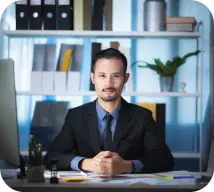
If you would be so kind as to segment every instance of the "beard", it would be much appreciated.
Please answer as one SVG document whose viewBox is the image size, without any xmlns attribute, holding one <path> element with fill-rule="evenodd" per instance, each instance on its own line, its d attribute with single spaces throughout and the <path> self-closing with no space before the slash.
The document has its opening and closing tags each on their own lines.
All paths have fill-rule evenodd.
<svg viewBox="0 0 214 192">
<path fill-rule="evenodd" d="M 116 100 L 117 100 L 118 96 L 114 96 L 116 95 L 112 96 L 102 96 L 100 97 L 103 101 L 108 102 L 112 102 Z M 102 89 L 102 92 L 104 92 L 109 89 L 111 89 L 116 92 L 117 91 L 113 88 L 105 88 L 107 89 Z"/>
<path fill-rule="evenodd" d="M 100 97 L 103 101 L 107 102 L 111 102 L 117 100 L 117 97 L 115 96 L 108 96 L 104 97 Z"/>
</svg>

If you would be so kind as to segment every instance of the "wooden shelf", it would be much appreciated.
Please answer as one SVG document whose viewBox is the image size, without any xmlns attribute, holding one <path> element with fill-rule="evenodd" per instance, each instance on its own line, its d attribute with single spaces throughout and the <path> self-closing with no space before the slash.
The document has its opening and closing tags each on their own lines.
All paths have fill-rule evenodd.
<svg viewBox="0 0 214 192">
<path fill-rule="evenodd" d="M 137 31 L 72 31 L 66 30 L 68 31 L 62 30 L 16 30 L 12 31 L 1 31 L 0 33 L 7 36 L 11 38 L 45 38 L 49 37 L 62 38 L 110 38 L 160 38 L 196 38 L 200 37 L 200 33 L 198 32 L 173 32 L 163 31 L 157 32 Z"/>
</svg>

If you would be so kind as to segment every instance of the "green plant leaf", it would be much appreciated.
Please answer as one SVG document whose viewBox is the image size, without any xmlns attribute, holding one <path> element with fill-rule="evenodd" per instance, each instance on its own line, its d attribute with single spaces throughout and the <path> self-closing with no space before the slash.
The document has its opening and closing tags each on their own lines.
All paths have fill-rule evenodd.
<svg viewBox="0 0 214 192">
<path fill-rule="evenodd" d="M 147 63 L 143 61 L 139 61 L 141 60 L 137 61 L 136 61 L 131 64 L 131 69 L 134 65 L 138 64 L 137 66 L 140 67 L 147 67 L 147 65 Z M 138 65 L 140 64 L 138 63 L 142 63 L 146 64 L 146 65 Z"/>
<path fill-rule="evenodd" d="M 201 51 L 199 50 L 194 51 L 196 52 L 191 52 L 183 56 L 183 58 L 182 58 L 184 61 L 185 62 L 189 57 L 198 55 Z"/>
<path fill-rule="evenodd" d="M 160 59 L 154 59 L 154 60 L 156 64 L 159 68 L 161 72 L 164 72 L 164 68 L 165 68 L 164 64 L 162 63 Z"/>
<path fill-rule="evenodd" d="M 134 65 L 138 64 L 137 66 L 140 67 L 147 67 L 159 74 L 161 76 L 174 76 L 178 68 L 183 64 L 184 64 L 189 57 L 198 55 L 201 51 L 197 50 L 194 52 L 192 52 L 188 53 L 182 57 L 178 56 L 174 57 L 171 62 L 169 59 L 164 65 L 159 58 L 154 58 L 155 64 L 151 64 L 144 61 L 136 61 L 132 63 L 131 68 Z M 140 63 L 144 63 L 144 65 L 139 65 L 139 62 Z"/>
<path fill-rule="evenodd" d="M 174 57 L 172 61 L 172 66 L 177 68 L 184 63 L 184 61 L 181 57 L 177 56 L 178 57 Z"/>
<path fill-rule="evenodd" d="M 172 62 L 169 60 L 168 60 L 165 65 L 168 66 L 172 65 Z"/>
<path fill-rule="evenodd" d="M 164 74 L 163 73 L 162 69 L 160 69 L 160 67 L 156 65 L 147 64 L 148 68 L 149 68 L 155 71 L 160 75 Z"/>
</svg>

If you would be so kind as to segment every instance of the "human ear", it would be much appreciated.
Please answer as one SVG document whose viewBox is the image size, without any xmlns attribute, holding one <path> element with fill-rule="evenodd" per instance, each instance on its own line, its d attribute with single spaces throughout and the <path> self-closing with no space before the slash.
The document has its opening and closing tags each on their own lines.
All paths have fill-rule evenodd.
<svg viewBox="0 0 214 192">
<path fill-rule="evenodd" d="M 124 83 L 127 83 L 128 80 L 130 75 L 131 74 L 127 73 L 125 75 Z"/>
<path fill-rule="evenodd" d="M 90 75 L 92 83 L 94 84 L 94 76 L 95 76 L 93 72 L 91 72 L 91 75 Z"/>
</svg>

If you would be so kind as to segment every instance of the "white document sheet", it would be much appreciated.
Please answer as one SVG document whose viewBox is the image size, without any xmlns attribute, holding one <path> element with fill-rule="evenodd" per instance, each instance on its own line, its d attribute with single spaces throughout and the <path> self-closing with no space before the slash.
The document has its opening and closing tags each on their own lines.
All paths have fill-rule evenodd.
<svg viewBox="0 0 214 192">
<path fill-rule="evenodd" d="M 140 182 L 139 179 L 128 179 L 114 180 L 104 181 L 98 180 L 94 180 L 90 179 L 83 182 L 85 183 L 89 183 L 106 185 L 105 184 L 107 185 L 112 184 L 119 184 L 121 186 L 128 186 L 135 183 Z"/>
<path fill-rule="evenodd" d="M 195 180 L 197 179 L 193 178 L 187 179 L 183 179 L 167 180 L 159 180 L 155 178 L 144 178 L 146 179 L 142 179 L 141 182 L 144 183 L 151 185 L 193 185 L 195 184 Z"/>
</svg>

